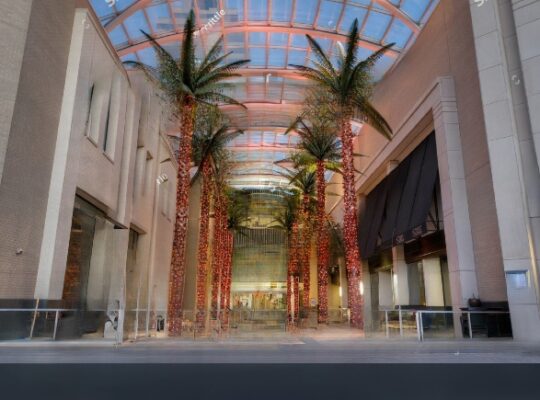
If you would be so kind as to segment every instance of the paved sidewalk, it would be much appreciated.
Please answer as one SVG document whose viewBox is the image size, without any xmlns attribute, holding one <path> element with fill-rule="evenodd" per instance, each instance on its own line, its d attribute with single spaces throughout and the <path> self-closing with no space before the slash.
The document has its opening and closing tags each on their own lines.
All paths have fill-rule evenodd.
<svg viewBox="0 0 540 400">
<path fill-rule="evenodd" d="M 510 340 L 466 340 L 417 342 L 408 340 L 375 340 L 371 339 L 319 337 L 315 334 L 304 335 L 300 331 L 298 335 L 287 335 L 267 339 L 255 338 L 212 340 L 184 340 L 168 339 L 127 342 L 119 346 L 108 343 L 55 342 L 11 343 L 0 343 L 0 363 L 540 363 L 540 343 L 521 343 Z"/>
</svg>

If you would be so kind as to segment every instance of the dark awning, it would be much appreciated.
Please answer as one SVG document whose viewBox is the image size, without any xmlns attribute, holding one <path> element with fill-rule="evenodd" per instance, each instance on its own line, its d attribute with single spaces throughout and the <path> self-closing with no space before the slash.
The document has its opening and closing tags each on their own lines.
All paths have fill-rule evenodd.
<svg viewBox="0 0 540 400">
<path fill-rule="evenodd" d="M 367 258 L 374 254 L 377 248 L 388 248 L 425 232 L 426 228 L 425 223 L 432 202 L 438 170 L 436 150 L 435 135 L 432 133 L 393 171 L 370 192 L 367 197 L 365 210 L 359 220 L 359 249 L 362 258 Z"/>
</svg>

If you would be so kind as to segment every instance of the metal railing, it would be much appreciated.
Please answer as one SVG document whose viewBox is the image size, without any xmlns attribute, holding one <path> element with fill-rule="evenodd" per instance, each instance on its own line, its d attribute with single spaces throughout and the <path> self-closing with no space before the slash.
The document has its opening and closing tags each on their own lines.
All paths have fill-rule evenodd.
<svg viewBox="0 0 540 400">
<path fill-rule="evenodd" d="M 100 339 L 112 339 L 117 344 L 122 342 L 121 334 L 118 328 L 123 310 L 85 310 L 70 308 L 60 308 L 40 307 L 37 300 L 34 308 L 0 308 L 0 341 L 21 340 L 50 340 L 55 341 L 59 339 L 77 339 L 87 338 Z M 106 338 L 105 336 L 112 333 L 115 338 Z"/>
<path fill-rule="evenodd" d="M 378 333 L 383 332 L 386 338 L 399 337 L 399 338 L 416 337 L 418 341 L 435 338 L 448 338 L 465 337 L 473 340 L 476 331 L 476 337 L 485 335 L 489 336 L 487 332 L 487 318 L 508 318 L 509 325 L 509 311 L 489 310 L 478 311 L 470 310 L 454 311 L 450 310 L 410 309 L 399 309 L 384 309 L 379 311 L 379 321 L 375 321 L 371 333 Z M 480 324 L 472 321 L 476 319 L 480 319 Z M 503 336 L 510 336 L 507 331 Z"/>
</svg>

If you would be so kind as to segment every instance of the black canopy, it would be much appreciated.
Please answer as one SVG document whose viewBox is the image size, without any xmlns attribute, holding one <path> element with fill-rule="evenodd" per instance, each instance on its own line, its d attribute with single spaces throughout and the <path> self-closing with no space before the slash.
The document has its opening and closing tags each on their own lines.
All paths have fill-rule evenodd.
<svg viewBox="0 0 540 400">
<path fill-rule="evenodd" d="M 365 210 L 359 219 L 359 250 L 362 258 L 367 258 L 374 254 L 377 247 L 386 248 L 426 232 L 425 222 L 432 202 L 438 171 L 435 136 L 433 132 L 380 183 L 367 195 Z"/>
</svg>

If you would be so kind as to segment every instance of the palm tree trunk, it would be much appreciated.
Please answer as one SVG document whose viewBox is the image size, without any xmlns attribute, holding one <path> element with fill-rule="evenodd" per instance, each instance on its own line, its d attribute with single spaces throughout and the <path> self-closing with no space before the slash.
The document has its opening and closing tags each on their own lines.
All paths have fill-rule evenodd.
<svg viewBox="0 0 540 400">
<path fill-rule="evenodd" d="M 328 282 L 329 240 L 325 223 L 325 191 L 326 187 L 325 180 L 325 167 L 323 161 L 317 161 L 317 175 L 316 173 L 317 183 L 317 253 L 318 289 L 318 323 L 325 324 L 328 318 Z"/>
<path fill-rule="evenodd" d="M 309 197 L 304 194 L 302 210 L 303 232 L 303 240 L 301 250 L 300 261 L 303 284 L 303 293 L 302 302 L 304 309 L 308 309 L 310 305 L 309 303 L 310 299 L 310 263 L 312 231 L 309 219 Z"/>
<path fill-rule="evenodd" d="M 348 300 L 351 316 L 351 326 L 363 329 L 363 317 L 362 313 L 363 301 L 360 291 L 359 285 L 362 280 L 362 272 L 359 266 L 359 251 L 357 243 L 357 208 L 355 190 L 354 161 L 353 154 L 353 136 L 349 117 L 350 113 L 346 113 L 346 116 L 341 123 L 342 154 L 343 162 L 344 214 L 344 234 L 345 256 L 348 284 Z"/>
<path fill-rule="evenodd" d="M 200 226 L 198 248 L 198 264 L 196 284 L 196 301 L 197 313 L 196 320 L 198 329 L 202 331 L 205 327 L 206 313 L 207 275 L 209 224 L 209 214 L 210 192 L 211 168 L 209 162 L 205 161 L 202 168 L 203 183 L 201 197 L 201 205 Z"/>
<path fill-rule="evenodd" d="M 214 207 L 214 233 L 213 248 L 212 271 L 212 284 L 211 303 L 212 317 L 217 318 L 218 314 L 218 310 L 220 306 L 219 301 L 219 293 L 221 284 L 222 266 L 223 239 L 222 220 L 223 207 L 222 203 L 223 201 L 222 194 L 218 192 L 216 195 L 216 199 Z"/>
<path fill-rule="evenodd" d="M 182 327 L 182 314 L 184 283 L 185 275 L 186 243 L 188 223 L 188 212 L 190 177 L 190 170 L 192 154 L 192 137 L 194 124 L 195 112 L 196 107 L 194 103 L 188 103 L 183 105 L 181 123 L 181 134 L 179 150 L 177 158 L 178 164 L 177 179 L 176 202 L 176 215 L 172 249 L 168 299 L 168 324 L 169 336 L 180 336 Z"/>
<path fill-rule="evenodd" d="M 228 282 L 230 278 L 228 267 L 228 259 L 227 254 L 229 249 L 228 246 L 229 232 L 227 228 L 227 222 L 228 218 L 227 209 L 228 208 L 227 199 L 224 193 L 221 193 L 221 208 L 219 225 L 221 233 L 220 235 L 221 245 L 221 251 L 218 256 L 220 259 L 220 269 L 221 273 L 220 282 L 220 290 L 219 294 L 220 298 L 219 306 L 221 310 L 219 314 L 222 326 L 224 326 L 227 312 L 226 311 L 228 298 L 227 293 Z"/>
<path fill-rule="evenodd" d="M 221 302 L 223 311 L 221 316 L 222 326 L 223 329 L 226 330 L 228 326 L 229 315 L 230 297 L 231 285 L 232 263 L 232 259 L 234 242 L 233 233 L 227 230 L 225 232 L 225 243 L 224 264 L 222 276 L 222 281 Z"/>
<path fill-rule="evenodd" d="M 298 317 L 298 300 L 295 298 L 298 297 L 298 285 L 294 283 L 298 281 L 297 276 L 298 273 L 297 268 L 297 254 L 298 226 L 297 222 L 294 222 L 289 236 L 288 263 L 287 295 L 287 314 L 289 323 L 294 324 Z"/>
<path fill-rule="evenodd" d="M 287 321 L 289 324 L 292 323 L 292 292 L 293 288 L 292 283 L 292 264 L 291 260 L 292 258 L 293 236 L 289 231 L 288 238 L 288 251 L 287 286 L 286 300 L 287 314 Z"/>
</svg>

